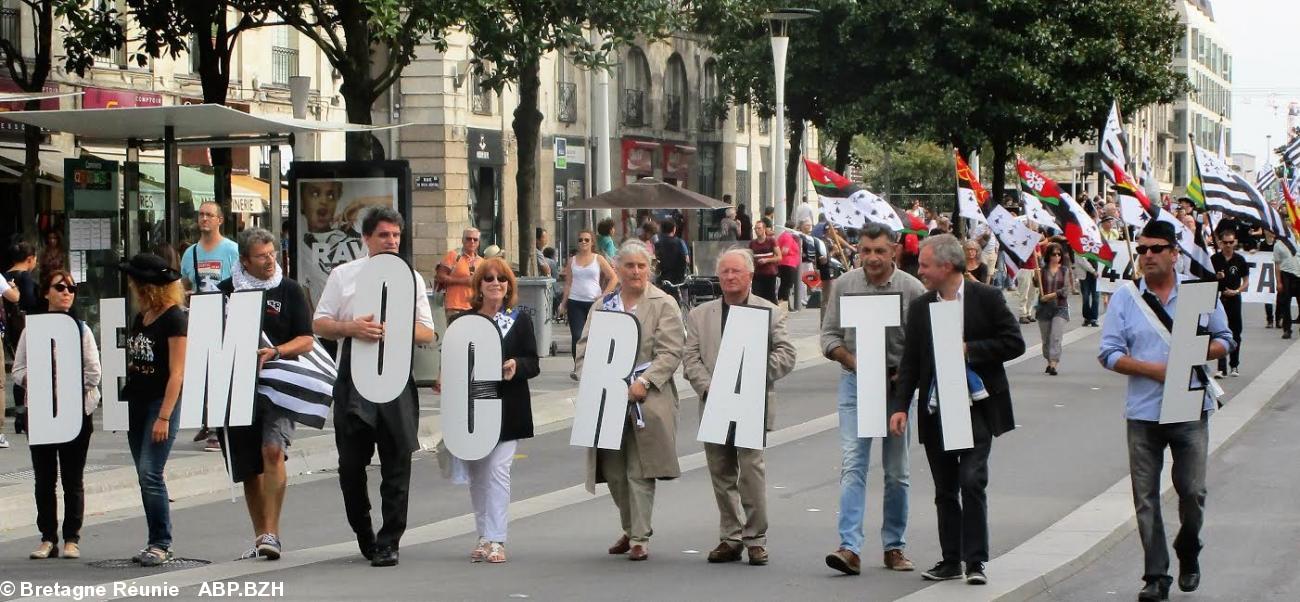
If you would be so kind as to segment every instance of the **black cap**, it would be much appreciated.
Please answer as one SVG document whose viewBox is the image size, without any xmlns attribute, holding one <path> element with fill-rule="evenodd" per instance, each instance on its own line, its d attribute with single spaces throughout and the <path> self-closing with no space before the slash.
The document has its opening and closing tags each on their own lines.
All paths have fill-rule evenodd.
<svg viewBox="0 0 1300 602">
<path fill-rule="evenodd" d="M 1161 239 L 1173 244 L 1177 244 L 1177 235 L 1174 226 L 1169 222 L 1153 219 L 1147 223 L 1139 235 L 1144 237 Z"/>
<path fill-rule="evenodd" d="M 136 280 L 149 284 L 158 285 L 165 285 L 175 282 L 181 278 L 180 274 L 169 266 L 161 257 L 152 253 L 139 253 L 128 260 L 124 260 L 119 263 L 118 268 Z"/>
</svg>

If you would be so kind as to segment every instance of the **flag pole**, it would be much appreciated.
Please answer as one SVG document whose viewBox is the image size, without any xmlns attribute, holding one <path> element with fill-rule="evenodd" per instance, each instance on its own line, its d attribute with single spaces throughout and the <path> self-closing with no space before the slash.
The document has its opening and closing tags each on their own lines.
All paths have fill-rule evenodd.
<svg viewBox="0 0 1300 602">
<path fill-rule="evenodd" d="M 1189 133 L 1189 142 L 1191 150 L 1191 157 L 1196 175 L 1197 179 L 1200 183 L 1201 193 L 1202 198 L 1201 215 L 1205 226 L 1209 232 L 1210 238 L 1210 244 L 1217 250 L 1217 235 L 1210 221 L 1209 210 L 1209 205 L 1205 202 L 1204 181 L 1200 174 L 1199 161 L 1196 156 L 1197 148 L 1194 137 Z M 1195 207 L 1195 202 L 1193 199 L 1193 204 Z"/>
<path fill-rule="evenodd" d="M 1121 225 L 1121 232 L 1129 257 L 1129 266 L 1131 268 L 1131 280 L 1138 281 L 1137 258 L 1134 254 L 1134 249 L 1132 243 L 1132 237 L 1129 229 L 1129 225 L 1123 216 L 1123 208 L 1119 204 L 1119 195 L 1112 183 L 1111 190 L 1115 193 L 1116 203 L 1119 208 L 1119 221 Z"/>
</svg>

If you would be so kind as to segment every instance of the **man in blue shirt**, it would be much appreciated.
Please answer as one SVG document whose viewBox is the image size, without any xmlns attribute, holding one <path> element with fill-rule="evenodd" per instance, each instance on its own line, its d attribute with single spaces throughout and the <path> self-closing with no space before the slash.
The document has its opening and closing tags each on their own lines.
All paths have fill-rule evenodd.
<svg viewBox="0 0 1300 602">
<path fill-rule="evenodd" d="M 1215 399 L 1207 390 L 1199 421 L 1159 424 L 1170 344 L 1144 312 L 1142 306 L 1152 300 L 1171 318 L 1175 315 L 1180 277 L 1174 269 L 1179 253 L 1174 230 L 1170 223 L 1150 221 L 1137 239 L 1136 253 L 1143 278 L 1136 286 L 1123 286 L 1112 295 L 1103 326 L 1099 360 L 1106 368 L 1129 376 L 1126 404 L 1127 436 L 1132 487 L 1139 534 L 1145 554 L 1144 585 L 1138 597 L 1140 601 L 1166 600 L 1172 579 L 1168 574 L 1169 558 L 1160 506 L 1160 483 L 1164 451 L 1167 446 L 1173 456 L 1172 480 L 1179 497 L 1180 530 L 1173 545 L 1180 561 L 1179 588 L 1185 592 L 1195 591 L 1200 583 L 1199 553 L 1202 547 L 1199 535 L 1204 515 L 1209 414 L 1214 410 Z M 1235 344 L 1222 305 L 1218 304 L 1201 322 L 1211 338 L 1207 360 L 1223 358 Z M 1199 386 L 1209 385 L 1206 371 L 1194 371 Z"/>
<path fill-rule="evenodd" d="M 200 241 L 186 249 L 181 260 L 180 270 L 190 291 L 196 293 L 218 292 L 218 284 L 231 276 L 232 269 L 239 261 L 238 244 L 222 236 L 221 229 L 224 219 L 220 206 L 216 202 L 208 201 L 201 205 L 197 216 Z"/>
</svg>

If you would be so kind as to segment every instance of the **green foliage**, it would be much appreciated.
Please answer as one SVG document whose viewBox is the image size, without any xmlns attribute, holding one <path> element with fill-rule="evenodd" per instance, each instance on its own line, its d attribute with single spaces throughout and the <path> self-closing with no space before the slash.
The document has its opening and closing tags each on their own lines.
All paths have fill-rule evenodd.
<svg viewBox="0 0 1300 602">
<path fill-rule="evenodd" d="M 911 141 L 900 143 L 883 144 L 860 135 L 853 140 L 853 166 L 860 170 L 863 183 L 870 191 L 887 196 L 902 207 L 910 204 L 909 194 L 955 194 L 954 163 L 951 151 L 932 143 L 924 141 Z"/>
</svg>

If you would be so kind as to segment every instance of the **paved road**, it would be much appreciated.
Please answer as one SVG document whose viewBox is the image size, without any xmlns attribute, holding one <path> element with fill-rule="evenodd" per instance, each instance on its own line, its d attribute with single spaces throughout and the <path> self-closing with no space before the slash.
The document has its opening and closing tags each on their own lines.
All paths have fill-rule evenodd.
<svg viewBox="0 0 1300 602">
<path fill-rule="evenodd" d="M 216 564 L 191 571 L 106 570 L 87 566 L 96 560 L 125 557 L 143 544 L 145 525 L 134 510 L 92 517 L 83 534 L 83 561 L 25 561 L 35 539 L 30 530 L 0 533 L 0 574 L 42 583 L 93 584 L 125 579 L 182 586 L 185 598 L 200 595 L 199 582 L 231 578 L 281 581 L 290 599 L 565 599 L 651 600 L 726 597 L 771 600 L 805 597 L 836 600 L 893 600 L 925 587 L 918 574 L 890 573 L 879 567 L 878 536 L 880 476 L 871 475 L 865 575 L 855 578 L 841 576 L 825 568 L 821 558 L 836 547 L 835 513 L 838 498 L 839 452 L 834 393 L 839 368 L 816 361 L 778 383 L 780 420 L 768 451 L 771 566 L 707 565 L 703 555 L 716 544 L 716 512 L 695 433 L 697 400 L 683 399 L 677 452 L 683 456 L 683 479 L 660 484 L 650 562 L 633 564 L 603 552 L 617 535 L 617 516 L 611 500 L 582 492 L 583 451 L 569 447 L 567 425 L 561 424 L 522 445 L 515 466 L 508 564 L 499 566 L 471 565 L 465 558 L 475 538 L 467 491 L 439 478 L 431 454 L 416 454 L 409 530 L 403 542 L 401 566 L 391 569 L 372 569 L 356 554 L 333 473 L 295 477 L 288 494 L 282 531 L 287 553 L 281 561 L 228 561 L 248 546 L 252 536 L 242 504 L 212 496 L 183 500 L 174 505 L 176 549 L 181 556 L 212 560 Z M 993 557 L 1009 551 L 1127 474 L 1121 414 L 1123 381 L 1096 364 L 1097 329 L 1084 329 L 1069 335 L 1060 377 L 1045 376 L 1038 356 L 1010 367 L 1019 428 L 995 442 L 991 463 L 990 505 Z M 938 559 L 931 482 L 921 449 L 913 444 L 909 555 L 925 568 Z M 1242 378 L 1224 381 L 1229 393 L 1240 390 L 1286 347 L 1274 331 L 1250 328 Z M 1264 555 L 1282 557 L 1276 549 L 1224 562 L 1238 567 Z M 1026 342 L 1037 344 L 1037 328 L 1025 327 Z M 996 560 L 988 567 L 991 580 L 999 579 Z"/>
</svg>

